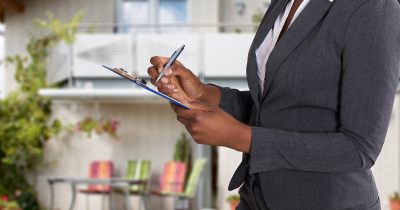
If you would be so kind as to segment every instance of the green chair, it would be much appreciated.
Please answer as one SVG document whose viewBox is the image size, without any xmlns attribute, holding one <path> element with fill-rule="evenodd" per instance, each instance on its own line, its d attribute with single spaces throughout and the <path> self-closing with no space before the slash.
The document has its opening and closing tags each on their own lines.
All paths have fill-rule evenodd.
<svg viewBox="0 0 400 210">
<path fill-rule="evenodd" d="M 151 178 L 151 161 L 147 160 L 130 160 L 127 162 L 127 166 L 125 174 L 125 178 L 135 180 L 141 181 L 141 184 L 136 184 L 129 186 L 129 189 L 118 189 L 117 192 L 121 193 L 125 193 L 126 205 L 129 209 L 129 196 L 140 196 L 143 206 L 145 210 L 149 209 L 149 202 L 148 198 L 149 194 L 149 189 Z M 140 207 L 137 209 L 141 209 Z"/>
<path fill-rule="evenodd" d="M 198 185 L 200 181 L 200 178 L 204 169 L 204 166 L 206 162 L 206 159 L 197 159 L 194 164 L 193 167 L 185 184 L 184 192 L 180 193 L 168 192 L 162 192 L 156 195 L 167 197 L 174 197 L 175 199 L 175 209 L 191 209 L 190 201 L 194 198 Z"/>
<path fill-rule="evenodd" d="M 135 185 L 131 186 L 130 188 L 130 192 L 133 193 L 147 193 L 149 189 L 150 182 L 151 176 L 151 161 L 147 160 L 140 160 L 142 161 L 134 160 L 130 160 L 128 161 L 127 170 L 125 176 L 125 177 L 129 179 L 140 180 L 144 182 L 143 184 Z"/>
</svg>

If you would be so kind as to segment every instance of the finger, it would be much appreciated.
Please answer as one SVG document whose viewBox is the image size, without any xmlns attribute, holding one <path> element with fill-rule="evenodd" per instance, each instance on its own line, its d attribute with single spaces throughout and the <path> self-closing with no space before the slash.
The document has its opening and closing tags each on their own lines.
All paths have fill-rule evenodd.
<svg viewBox="0 0 400 210">
<path fill-rule="evenodd" d="M 183 117 L 179 116 L 177 116 L 177 120 L 181 123 L 186 127 L 190 127 L 189 126 L 190 121 L 187 119 Z"/>
<path fill-rule="evenodd" d="M 168 61 L 168 58 L 159 56 L 155 56 L 150 59 L 150 63 L 156 67 L 159 73 L 162 70 Z"/>
<path fill-rule="evenodd" d="M 164 72 L 166 76 L 177 76 L 183 79 L 188 78 L 195 77 L 195 76 L 190 70 L 185 67 L 181 65 L 174 65 L 169 69 L 168 69 Z"/>
<path fill-rule="evenodd" d="M 162 84 L 162 88 L 167 90 L 171 92 L 172 92 L 173 88 L 174 90 L 174 85 L 170 84 Z"/>
<path fill-rule="evenodd" d="M 160 79 L 160 81 L 161 83 L 166 85 L 167 84 L 171 84 L 171 78 L 169 77 L 164 77 Z"/>
<path fill-rule="evenodd" d="M 177 115 L 178 116 L 186 119 L 190 121 L 195 118 L 196 112 L 193 110 L 188 110 L 181 107 L 175 104 L 172 104 L 172 107 L 174 111 Z"/>
<path fill-rule="evenodd" d="M 159 74 L 158 71 L 155 66 L 150 66 L 152 67 L 149 67 L 147 71 L 149 76 L 150 76 L 151 79 L 155 79 L 157 78 Z"/>
<path fill-rule="evenodd" d="M 216 107 L 211 106 L 205 103 L 198 101 L 190 101 L 188 104 L 189 108 L 193 110 L 200 110 L 210 112 L 215 111 L 215 109 Z"/>
<path fill-rule="evenodd" d="M 150 80 L 151 83 L 155 86 L 159 88 L 163 87 L 166 88 L 166 87 L 170 88 L 174 88 L 175 86 L 173 85 L 172 78 L 170 77 L 164 77 L 159 80 L 159 82 L 156 82 L 156 79 L 158 75 L 157 69 L 156 71 L 155 67 L 153 68 L 150 67 L 149 70 L 150 71 L 149 74 L 150 76 L 150 72 L 152 74 L 152 78 Z M 153 77 L 154 76 L 156 77 Z"/>
<path fill-rule="evenodd" d="M 156 79 L 150 79 L 151 84 L 153 84 L 156 88 L 157 86 L 158 91 L 159 90 L 162 88 L 162 84 L 157 82 L 156 83 Z"/>
<path fill-rule="evenodd" d="M 174 90 L 174 89 L 167 88 L 165 87 L 160 87 L 162 88 L 158 88 L 158 90 L 166 95 L 167 95 L 173 98 L 177 98 L 176 97 L 175 95 L 177 94 Z"/>
</svg>

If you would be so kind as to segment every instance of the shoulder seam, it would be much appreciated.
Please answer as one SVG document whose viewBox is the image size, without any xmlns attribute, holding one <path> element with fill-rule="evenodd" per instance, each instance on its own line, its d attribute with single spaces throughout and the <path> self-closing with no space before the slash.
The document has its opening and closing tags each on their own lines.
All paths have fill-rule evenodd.
<svg viewBox="0 0 400 210">
<path fill-rule="evenodd" d="M 351 23 L 356 15 L 364 6 L 373 1 L 377 1 L 375 0 L 366 0 L 366 1 L 362 3 L 355 9 L 354 10 L 352 13 L 353 13 L 350 17 L 347 23 L 346 28 L 344 34 L 344 40 L 343 44 L 342 49 L 344 49 L 344 47 L 348 41 L 348 32 L 350 27 L 350 23 Z"/>
</svg>

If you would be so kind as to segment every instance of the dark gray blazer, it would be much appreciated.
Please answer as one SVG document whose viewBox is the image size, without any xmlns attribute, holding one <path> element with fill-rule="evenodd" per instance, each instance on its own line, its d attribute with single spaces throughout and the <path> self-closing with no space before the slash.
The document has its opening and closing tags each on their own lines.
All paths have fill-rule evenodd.
<svg viewBox="0 0 400 210">
<path fill-rule="evenodd" d="M 273 0 L 257 32 L 249 51 L 247 69 L 247 78 L 250 91 L 240 91 L 228 88 L 221 88 L 222 96 L 220 107 L 237 119 L 252 126 L 252 140 L 250 154 L 243 154 L 243 160 L 236 171 L 229 186 L 230 190 L 237 188 L 243 183 L 246 175 L 258 172 L 265 201 L 272 210 L 325 210 L 350 208 L 368 202 L 372 205 L 378 198 L 376 186 L 370 169 L 381 151 L 387 130 L 399 77 L 400 63 L 400 7 L 397 0 L 336 0 L 332 2 L 328 0 L 312 0 L 279 41 L 272 53 L 266 66 L 264 93 L 260 95 L 255 52 L 273 25 L 277 17 L 284 9 L 289 0 Z"/>
</svg>

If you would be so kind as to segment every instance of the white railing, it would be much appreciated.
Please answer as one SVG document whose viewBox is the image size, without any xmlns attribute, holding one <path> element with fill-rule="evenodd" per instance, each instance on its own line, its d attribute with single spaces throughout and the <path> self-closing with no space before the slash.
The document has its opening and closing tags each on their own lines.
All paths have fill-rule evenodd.
<svg viewBox="0 0 400 210">
<path fill-rule="evenodd" d="M 49 66 L 48 79 L 51 84 L 65 80 L 82 79 L 113 78 L 117 76 L 101 68 L 102 64 L 119 67 L 121 67 L 140 76 L 147 77 L 147 69 L 150 65 L 149 60 L 153 55 L 168 56 L 182 44 L 186 44 L 186 48 L 179 58 L 179 60 L 192 70 L 195 74 L 210 78 L 244 78 L 248 51 L 254 35 L 253 33 L 223 33 L 209 32 L 197 33 L 184 32 L 180 33 L 149 33 L 127 34 L 98 33 L 84 34 L 78 34 L 76 42 L 72 46 L 60 45 L 52 51 L 49 61 Z"/>
</svg>

